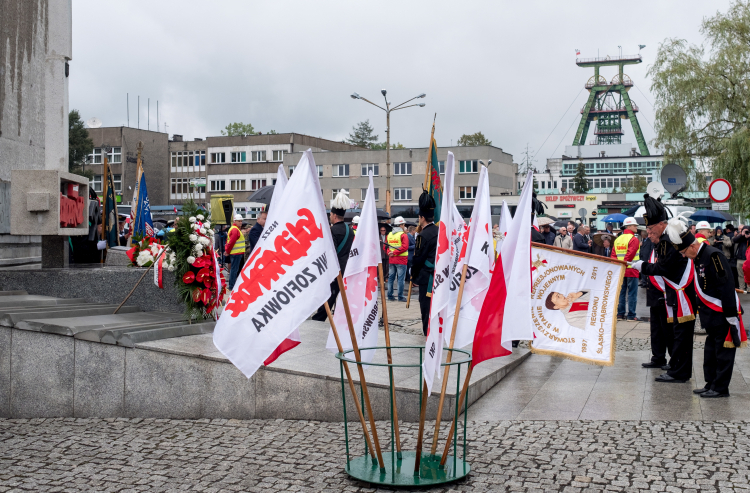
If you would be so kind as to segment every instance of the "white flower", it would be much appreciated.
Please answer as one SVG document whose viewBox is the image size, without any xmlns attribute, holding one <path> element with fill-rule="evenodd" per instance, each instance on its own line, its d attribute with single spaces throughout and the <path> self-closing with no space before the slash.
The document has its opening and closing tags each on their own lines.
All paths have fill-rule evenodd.
<svg viewBox="0 0 750 493">
<path fill-rule="evenodd" d="M 187 259 L 187 262 L 192 265 L 195 261 L 197 259 L 193 256 L 189 256 Z"/>
<path fill-rule="evenodd" d="M 196 255 L 197 257 L 201 257 L 205 254 L 200 250 L 199 250 Z"/>
<path fill-rule="evenodd" d="M 201 251 L 203 249 L 203 245 L 200 243 L 199 243 L 195 245 L 195 250 L 197 251 Z"/>
<path fill-rule="evenodd" d="M 208 229 L 209 228 L 211 227 L 211 223 L 208 221 L 207 220 L 204 224 L 204 227 Z"/>
<path fill-rule="evenodd" d="M 214 236 L 214 231 L 210 229 L 207 229 L 207 235 L 210 236 Z"/>
<path fill-rule="evenodd" d="M 189 220 L 191 223 L 195 223 L 196 221 L 196 217 L 190 217 Z"/>
<path fill-rule="evenodd" d="M 196 231 L 200 229 L 200 226 L 197 224 L 193 224 L 192 227 Z"/>
<path fill-rule="evenodd" d="M 176 254 L 172 252 L 169 256 L 169 262 L 171 263 L 175 263 L 176 261 Z"/>
<path fill-rule="evenodd" d="M 189 237 L 190 241 L 194 242 L 198 241 L 198 239 L 197 235 L 193 234 L 192 233 Z"/>
<path fill-rule="evenodd" d="M 198 220 L 202 221 L 204 220 L 204 216 L 201 214 L 200 214 L 196 216 Z"/>
<path fill-rule="evenodd" d="M 147 250 L 144 250 L 140 251 L 137 257 L 136 262 L 139 266 L 143 266 L 147 263 L 149 262 L 153 262 L 154 259 L 151 253 Z"/>
<path fill-rule="evenodd" d="M 206 229 L 202 227 L 201 227 L 199 231 L 201 234 L 205 235 L 206 233 Z"/>
<path fill-rule="evenodd" d="M 176 267 L 174 265 L 170 264 L 168 267 L 168 271 L 172 272 L 176 270 Z"/>
<path fill-rule="evenodd" d="M 211 241 L 206 237 L 202 237 L 198 238 L 198 240 L 202 245 L 206 246 L 210 245 Z"/>
<path fill-rule="evenodd" d="M 159 248 L 157 244 L 152 244 L 150 248 L 152 255 L 157 255 L 159 251 Z"/>
</svg>

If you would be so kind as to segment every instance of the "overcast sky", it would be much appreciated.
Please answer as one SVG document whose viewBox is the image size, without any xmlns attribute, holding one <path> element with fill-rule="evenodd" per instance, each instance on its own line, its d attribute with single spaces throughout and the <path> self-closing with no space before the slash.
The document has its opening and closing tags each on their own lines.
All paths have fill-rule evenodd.
<svg viewBox="0 0 750 493">
<path fill-rule="evenodd" d="M 676 36 L 700 45 L 700 20 L 728 7 L 727 0 L 636 0 L 616 2 L 566 1 L 354 1 L 141 0 L 73 0 L 73 56 L 70 79 L 70 106 L 80 111 L 84 120 L 96 116 L 107 126 L 127 125 L 126 93 L 130 93 L 130 126 L 137 126 L 137 98 L 140 94 L 140 127 L 147 128 L 147 97 L 151 100 L 150 129 L 156 129 L 156 100 L 159 104 L 159 129 L 193 138 L 218 135 L 227 122 L 251 122 L 258 131 L 296 132 L 336 140 L 344 140 L 357 122 L 370 119 L 381 141 L 385 141 L 385 112 L 348 96 L 354 91 L 381 104 L 383 87 L 394 104 L 425 92 L 425 108 L 409 108 L 392 114 L 392 139 L 410 147 L 427 147 L 433 115 L 437 113 L 436 138 L 439 146 L 453 145 L 462 134 L 480 131 L 520 162 L 527 143 L 541 169 L 547 157 L 559 157 L 565 145 L 571 145 L 588 92 L 582 88 L 594 70 L 576 67 L 574 49 L 580 49 L 582 58 L 609 55 L 638 53 L 638 44 L 644 44 L 642 65 L 625 67 L 635 84 L 629 95 L 640 108 L 639 121 L 649 141 L 654 137 L 652 99 L 646 74 L 663 39 Z M 635 144 L 629 121 L 622 122 L 627 131 L 623 141 Z M 609 80 L 617 71 L 611 67 L 602 72 Z M 588 140 L 593 140 L 593 125 Z"/>
</svg>

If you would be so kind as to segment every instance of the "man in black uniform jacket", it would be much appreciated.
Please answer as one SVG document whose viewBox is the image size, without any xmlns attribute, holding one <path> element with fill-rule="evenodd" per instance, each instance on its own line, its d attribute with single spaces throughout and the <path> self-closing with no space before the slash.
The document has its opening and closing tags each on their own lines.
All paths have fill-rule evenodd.
<svg viewBox="0 0 750 493">
<path fill-rule="evenodd" d="M 345 210 L 351 207 L 351 200 L 346 196 L 346 192 L 340 191 L 331 203 L 331 211 L 330 215 L 331 231 L 334 245 L 336 249 L 341 275 L 344 274 L 350 251 L 355 236 L 351 226 L 344 221 Z M 331 294 L 328 301 L 332 313 L 335 307 L 335 302 L 340 291 L 337 278 L 330 284 Z M 312 319 L 318 321 L 324 321 L 328 318 L 324 306 L 321 306 Z"/>
<path fill-rule="evenodd" d="M 667 353 L 671 359 L 673 340 L 673 325 L 667 321 L 667 312 L 665 302 L 665 293 L 656 287 L 651 277 L 642 273 L 647 291 L 647 305 L 650 309 L 650 335 L 652 356 L 649 362 L 641 364 L 645 368 L 661 368 L 668 371 Z M 651 262 L 651 254 L 654 253 L 654 264 L 657 260 L 656 250 L 652 241 L 647 237 L 642 244 L 639 257 L 646 262 Z"/>
<path fill-rule="evenodd" d="M 728 387 L 731 379 L 735 357 L 736 348 L 743 345 L 738 309 L 737 299 L 730 265 L 723 253 L 706 242 L 696 241 L 683 251 L 683 255 L 694 260 L 695 278 L 701 324 L 708 334 L 705 342 L 703 370 L 706 383 L 703 387 L 692 391 L 704 398 L 729 397 Z"/>
<path fill-rule="evenodd" d="M 546 244 L 545 239 L 542 233 L 535 228 L 534 229 L 533 223 L 535 214 L 540 215 L 544 213 L 544 205 L 535 197 L 537 197 L 536 193 L 532 193 L 532 216 L 531 239 L 532 242 L 537 243 Z"/>
<path fill-rule="evenodd" d="M 643 216 L 646 224 L 649 237 L 654 244 L 657 259 L 655 263 L 646 263 L 642 260 L 633 263 L 632 267 L 649 276 L 662 276 L 679 286 L 689 262 L 680 252 L 693 243 L 694 237 L 679 219 L 673 218 L 669 221 L 666 220 L 666 211 L 660 200 L 656 200 L 648 195 L 644 195 L 644 204 L 646 212 Z M 682 383 L 690 379 L 692 374 L 692 348 L 695 322 L 695 315 L 691 313 L 678 314 L 678 299 L 677 292 L 665 283 L 667 304 L 672 308 L 673 318 L 666 323 L 672 323 L 674 336 L 671 354 L 670 369 L 656 378 L 657 382 Z M 683 288 L 691 306 L 695 307 L 695 287 L 690 283 Z"/>
<path fill-rule="evenodd" d="M 421 229 L 416 239 L 415 251 L 412 263 L 412 275 L 413 283 L 419 287 L 419 301 L 424 334 L 426 337 L 428 328 L 436 251 L 439 228 L 433 222 L 434 216 L 435 200 L 424 190 L 419 199 L 419 225 Z"/>
</svg>

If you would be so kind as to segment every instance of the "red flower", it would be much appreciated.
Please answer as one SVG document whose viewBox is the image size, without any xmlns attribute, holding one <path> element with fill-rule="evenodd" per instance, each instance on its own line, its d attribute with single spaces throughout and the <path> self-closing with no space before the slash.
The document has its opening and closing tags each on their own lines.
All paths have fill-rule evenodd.
<svg viewBox="0 0 750 493">
<path fill-rule="evenodd" d="M 184 274 L 182 279 L 185 284 L 189 284 L 193 282 L 195 280 L 195 276 L 194 272 L 190 271 L 189 271 Z"/>
<path fill-rule="evenodd" d="M 211 298 L 211 293 L 209 289 L 203 289 L 202 292 L 202 297 L 201 301 L 206 305 L 208 305 Z"/>
<path fill-rule="evenodd" d="M 209 265 L 208 257 L 205 254 L 204 256 L 197 258 L 193 264 L 192 265 L 197 268 L 201 268 L 205 267 Z"/>
<path fill-rule="evenodd" d="M 199 282 L 204 282 L 209 274 L 209 269 L 205 267 L 201 269 L 200 270 L 195 277 L 195 279 Z"/>
<path fill-rule="evenodd" d="M 131 261 L 131 262 L 135 263 L 136 261 L 135 257 L 136 257 L 139 252 L 138 251 L 138 247 L 134 246 L 126 252 L 126 254 Z"/>
<path fill-rule="evenodd" d="M 194 302 L 200 302 L 202 292 L 200 288 L 196 288 L 196 289 L 192 291 L 192 297 Z"/>
</svg>

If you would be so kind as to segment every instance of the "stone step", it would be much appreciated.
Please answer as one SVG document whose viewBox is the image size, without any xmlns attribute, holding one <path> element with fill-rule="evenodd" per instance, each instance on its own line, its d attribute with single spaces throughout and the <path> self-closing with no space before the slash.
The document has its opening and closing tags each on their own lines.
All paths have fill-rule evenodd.
<svg viewBox="0 0 750 493">
<path fill-rule="evenodd" d="M 22 330 L 52 333 L 69 336 L 73 336 L 78 333 L 98 329 L 120 328 L 132 324 L 154 323 L 185 320 L 182 314 L 159 312 L 137 312 L 137 313 L 88 316 L 53 319 L 27 320 L 20 321 L 15 327 Z"/>
<path fill-rule="evenodd" d="M 130 323 L 124 324 L 116 328 L 112 326 L 79 332 L 73 336 L 78 339 L 109 344 L 116 344 L 119 336 L 127 332 L 134 332 L 142 330 L 148 330 L 160 328 L 176 327 L 186 324 L 185 319 L 177 321 L 161 322 Z M 105 335 L 109 336 L 105 339 Z"/>
<path fill-rule="evenodd" d="M 24 295 L 28 295 L 28 293 L 24 290 L 4 291 L 0 290 L 0 296 L 5 296 Z"/>
<path fill-rule="evenodd" d="M 7 309 L 7 308 L 0 309 L 0 326 L 12 327 L 22 320 L 28 320 L 33 319 L 37 320 L 55 318 L 112 314 L 118 305 L 102 304 L 89 304 L 87 305 L 69 305 Z M 140 312 L 140 308 L 136 306 L 125 306 L 120 309 L 118 313 L 129 313 Z"/>
<path fill-rule="evenodd" d="M 215 322 L 203 322 L 205 323 L 187 324 L 178 326 L 158 328 L 146 330 L 122 333 L 117 340 L 117 344 L 127 347 L 134 347 L 135 344 L 179 337 L 211 333 L 214 331 Z M 107 339 L 107 335 L 102 339 Z"/>
<path fill-rule="evenodd" d="M 83 304 L 87 302 L 87 300 L 83 298 L 59 298 L 47 296 L 35 295 L 9 295 L 0 298 L 0 308 L 5 307 L 25 307 L 66 305 L 75 304 Z"/>
</svg>

